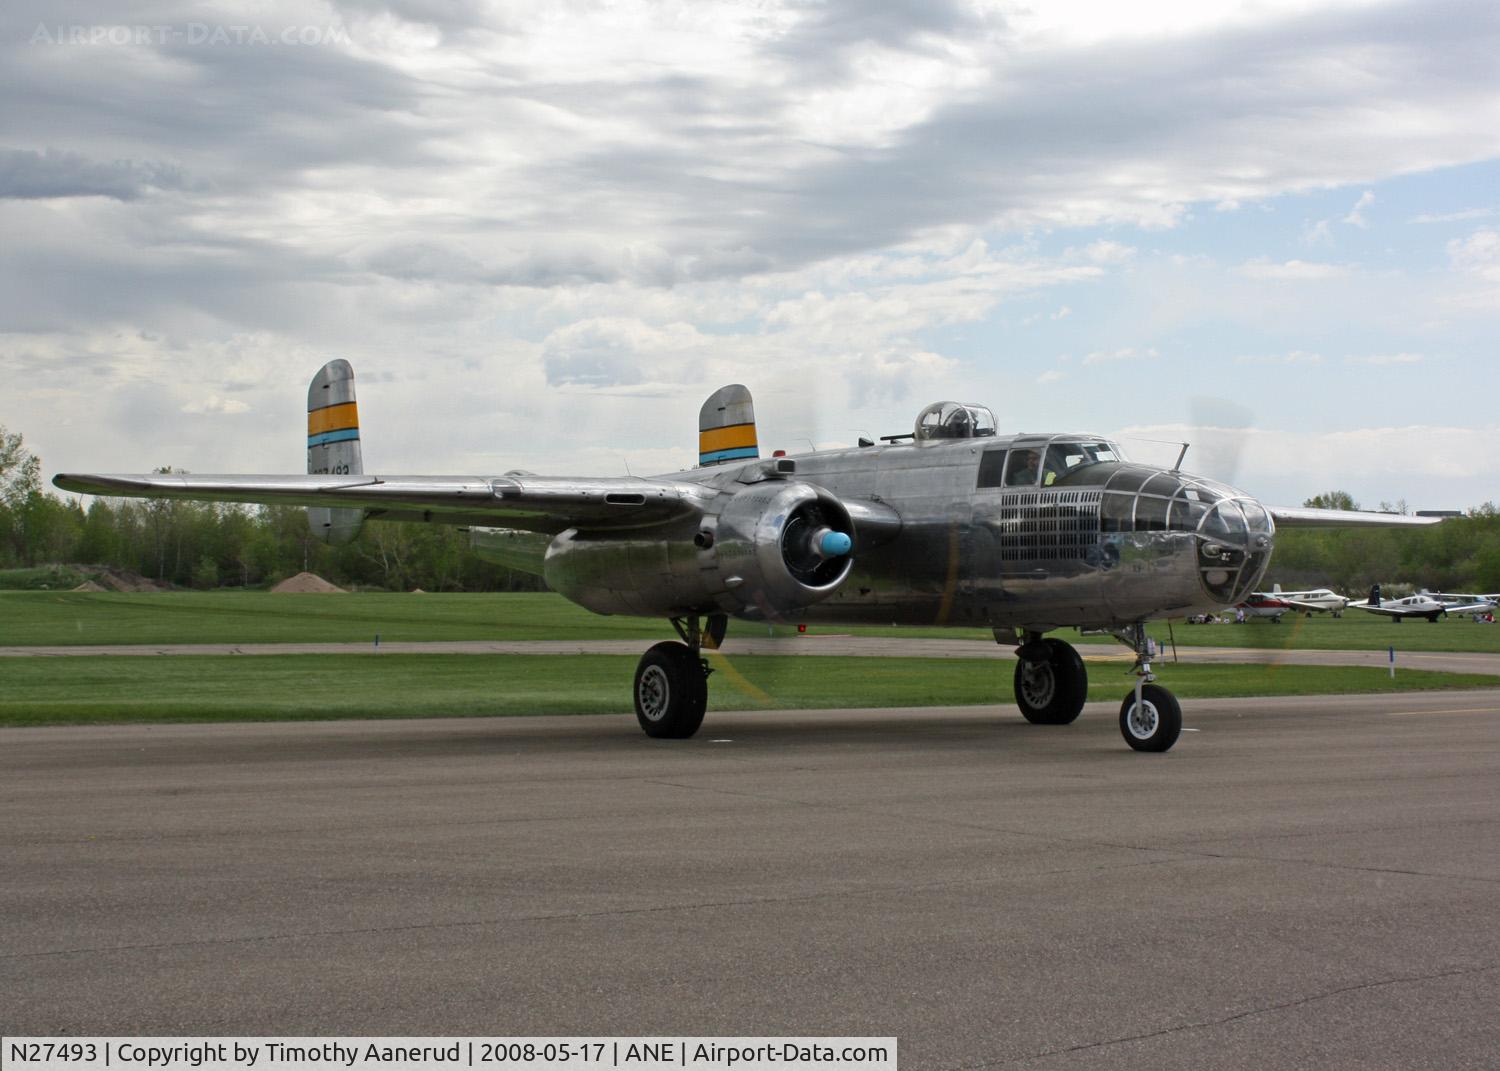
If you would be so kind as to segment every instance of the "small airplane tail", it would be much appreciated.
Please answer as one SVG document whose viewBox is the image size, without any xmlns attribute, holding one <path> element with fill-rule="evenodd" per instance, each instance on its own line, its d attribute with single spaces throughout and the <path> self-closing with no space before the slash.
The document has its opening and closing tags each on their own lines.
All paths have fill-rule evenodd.
<svg viewBox="0 0 1500 1071">
<path fill-rule="evenodd" d="M 353 370 L 348 361 L 337 359 L 326 363 L 313 377 L 308 390 L 308 434 L 307 473 L 325 475 L 355 475 L 363 472 Z M 306 511 L 310 529 L 316 538 L 334 545 L 350 542 L 360 531 L 365 515 L 361 509 L 310 507 Z"/>
<path fill-rule="evenodd" d="M 748 389 L 739 383 L 720 388 L 706 400 L 700 410 L 699 425 L 699 466 L 707 466 L 759 457 L 752 397 Z"/>
<path fill-rule="evenodd" d="M 1272 590 L 1272 594 L 1279 596 L 1282 591 L 1281 585 L 1278 583 L 1273 583 Z"/>
<path fill-rule="evenodd" d="M 1369 606 L 1381 606 L 1381 589 L 1379 584 L 1374 584 L 1371 588 L 1368 601 Z"/>
</svg>

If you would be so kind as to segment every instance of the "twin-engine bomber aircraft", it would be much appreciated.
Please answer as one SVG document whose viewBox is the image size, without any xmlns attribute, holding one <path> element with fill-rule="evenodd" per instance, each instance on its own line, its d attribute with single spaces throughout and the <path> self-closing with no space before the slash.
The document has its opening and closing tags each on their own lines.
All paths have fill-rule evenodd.
<svg viewBox="0 0 1500 1071">
<path fill-rule="evenodd" d="M 719 389 L 701 407 L 698 469 L 648 479 L 551 477 L 515 470 L 496 477 L 364 475 L 352 367 L 335 359 L 314 376 L 308 395 L 308 475 L 58 475 L 57 487 L 90 494 L 307 506 L 312 531 L 328 543 L 352 540 L 366 519 L 465 525 L 480 556 L 543 576 L 551 588 L 593 612 L 669 618 L 682 642 L 660 642 L 643 654 L 635 674 L 634 705 L 640 725 L 652 737 L 687 738 L 699 729 L 706 709 L 708 665 L 700 650 L 721 643 L 729 619 L 989 627 L 997 642 L 1018 647 L 1013 690 L 1022 715 L 1032 724 L 1061 725 L 1075 721 L 1088 695 L 1085 665 L 1072 645 L 1045 634 L 1065 627 L 1111 634 L 1136 652 L 1136 684 L 1121 706 L 1119 724 L 1127 744 L 1139 751 L 1166 751 L 1181 733 L 1181 712 L 1174 695 L 1154 682 L 1145 622 L 1231 607 L 1257 588 L 1269 563 L 1277 526 L 1420 525 L 1428 520 L 1373 513 L 1266 507 L 1224 483 L 1128 461 L 1115 443 L 1097 436 L 1068 434 L 996 435 L 994 415 L 983 406 L 941 401 L 922 410 L 912 432 L 854 448 L 760 458 L 750 392 L 738 384 Z"/>
</svg>

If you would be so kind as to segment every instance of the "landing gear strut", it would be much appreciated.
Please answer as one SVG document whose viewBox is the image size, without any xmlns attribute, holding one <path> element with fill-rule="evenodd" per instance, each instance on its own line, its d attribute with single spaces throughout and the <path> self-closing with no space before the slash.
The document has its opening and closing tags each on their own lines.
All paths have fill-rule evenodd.
<svg viewBox="0 0 1500 1071">
<path fill-rule="evenodd" d="M 717 648 L 726 631 L 727 619 L 724 615 L 711 615 L 702 626 L 697 617 L 673 618 L 672 623 L 683 642 L 665 641 L 648 649 L 638 663 L 634 684 L 634 706 L 639 724 L 647 735 L 656 738 L 684 739 L 693 736 L 701 725 L 705 714 L 708 694 L 707 679 L 711 670 L 700 652 L 706 641 L 710 649 Z"/>
<path fill-rule="evenodd" d="M 1116 638 L 1134 650 L 1136 683 L 1132 692 L 1127 694 L 1121 707 L 1119 722 L 1122 734 L 1129 746 L 1138 751 L 1164 752 L 1171 748 L 1180 735 L 1182 724 L 1180 705 L 1170 691 L 1154 683 L 1155 678 L 1150 666 L 1151 646 L 1143 623 L 1137 623 L 1125 629 L 1111 631 Z"/>
</svg>

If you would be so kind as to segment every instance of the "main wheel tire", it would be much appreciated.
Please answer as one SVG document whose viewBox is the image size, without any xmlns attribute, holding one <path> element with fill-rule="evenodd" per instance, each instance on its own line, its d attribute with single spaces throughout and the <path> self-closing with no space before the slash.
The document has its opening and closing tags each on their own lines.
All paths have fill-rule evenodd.
<svg viewBox="0 0 1500 1071">
<path fill-rule="evenodd" d="M 1120 717 L 1120 729 L 1127 743 L 1135 750 L 1150 752 L 1164 752 L 1170 749 L 1179 737 L 1183 725 L 1179 702 L 1167 689 L 1153 684 L 1145 684 L 1141 690 L 1141 702 L 1138 708 L 1134 690 L 1127 694 L 1121 708 Z"/>
<path fill-rule="evenodd" d="M 1014 694 L 1019 709 L 1028 722 L 1040 725 L 1067 725 L 1077 719 L 1087 698 L 1087 671 L 1081 658 L 1072 646 L 1060 640 L 1048 638 L 1040 641 L 1043 656 L 1038 659 L 1018 659 L 1014 675 Z"/>
<path fill-rule="evenodd" d="M 656 738 L 681 739 L 691 737 L 702 724 L 707 704 L 707 679 L 700 659 L 687 644 L 669 641 L 654 645 L 640 659 L 634 680 L 634 705 L 639 724 L 647 735 Z"/>
</svg>

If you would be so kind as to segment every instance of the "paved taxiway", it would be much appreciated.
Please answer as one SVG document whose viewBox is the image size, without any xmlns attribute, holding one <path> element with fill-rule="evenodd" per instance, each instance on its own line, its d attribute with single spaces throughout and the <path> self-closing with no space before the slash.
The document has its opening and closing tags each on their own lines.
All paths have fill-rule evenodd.
<svg viewBox="0 0 1500 1071">
<path fill-rule="evenodd" d="M 899 1034 L 903 1068 L 1494 1067 L 1500 1034 L 1500 694 L 1471 692 L 1190 703 L 1185 737 L 1167 756 L 1134 755 L 1120 742 L 1113 709 L 1094 704 L 1072 728 L 1029 728 L 1012 713 L 978 708 L 715 714 L 691 742 L 651 742 L 625 717 L 4 730 L 0 750 L 0 1024 L 6 1033 L 339 1034 Z"/>
</svg>

